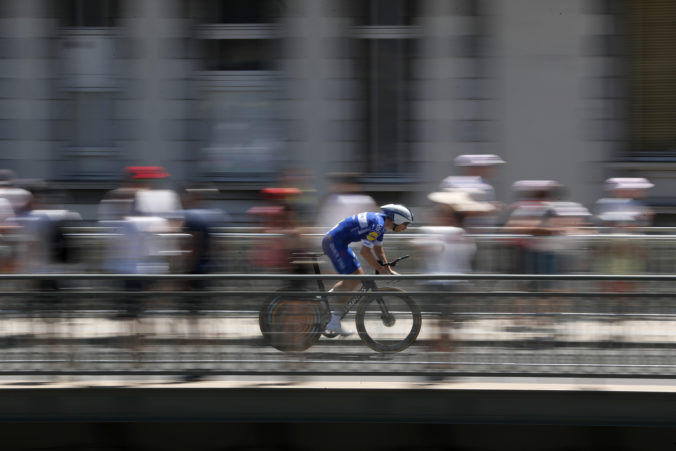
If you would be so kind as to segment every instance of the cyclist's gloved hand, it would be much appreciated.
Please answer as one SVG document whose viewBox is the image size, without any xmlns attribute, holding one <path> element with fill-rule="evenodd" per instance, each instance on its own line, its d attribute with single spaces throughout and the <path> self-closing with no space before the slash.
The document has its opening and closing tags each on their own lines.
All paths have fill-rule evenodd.
<svg viewBox="0 0 676 451">
<path fill-rule="evenodd" d="M 395 271 L 389 266 L 385 265 L 386 266 L 381 266 L 382 269 L 378 271 L 379 274 L 390 275 L 397 275 L 399 274 Z"/>
</svg>

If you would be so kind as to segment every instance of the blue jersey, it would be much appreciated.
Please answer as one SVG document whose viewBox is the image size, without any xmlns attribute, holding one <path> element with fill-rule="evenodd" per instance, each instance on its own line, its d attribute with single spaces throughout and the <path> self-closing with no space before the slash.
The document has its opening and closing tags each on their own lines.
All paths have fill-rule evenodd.
<svg viewBox="0 0 676 451">
<path fill-rule="evenodd" d="M 334 241 L 346 244 L 362 240 L 364 245 L 368 247 L 378 246 L 382 246 L 383 239 L 383 235 L 385 231 L 385 217 L 382 213 L 370 212 L 364 212 L 349 217 L 340 222 L 327 232 L 327 236 L 331 236 Z"/>
</svg>

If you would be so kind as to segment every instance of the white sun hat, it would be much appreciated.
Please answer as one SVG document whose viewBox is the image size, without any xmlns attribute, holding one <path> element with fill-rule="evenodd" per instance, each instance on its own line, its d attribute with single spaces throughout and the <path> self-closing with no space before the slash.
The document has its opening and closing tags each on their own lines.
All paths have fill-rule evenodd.
<svg viewBox="0 0 676 451">
<path fill-rule="evenodd" d="M 472 195 L 476 194 L 480 196 L 481 192 L 467 189 L 453 189 L 451 190 L 439 191 L 430 193 L 426 196 L 434 202 L 450 206 L 455 210 L 461 212 L 491 212 L 495 210 L 495 206 L 488 202 L 477 201 Z"/>
<path fill-rule="evenodd" d="M 463 154 L 455 158 L 455 165 L 460 167 L 475 166 L 493 166 L 503 164 L 505 163 L 503 159 L 496 155 L 492 154 Z"/>
<path fill-rule="evenodd" d="M 610 191 L 614 190 L 633 189 L 649 189 L 654 187 L 654 184 L 649 181 L 648 179 L 640 177 L 614 177 L 606 180 L 605 185 L 606 190 Z"/>
<path fill-rule="evenodd" d="M 512 188 L 516 191 L 539 191 L 552 190 L 562 187 L 559 183 L 553 180 L 520 180 L 513 183 Z"/>
</svg>

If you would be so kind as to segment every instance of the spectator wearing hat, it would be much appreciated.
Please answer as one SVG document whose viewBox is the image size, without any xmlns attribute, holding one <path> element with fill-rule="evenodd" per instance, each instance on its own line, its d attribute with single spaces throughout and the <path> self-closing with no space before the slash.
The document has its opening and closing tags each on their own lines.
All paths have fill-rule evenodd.
<svg viewBox="0 0 676 451">
<path fill-rule="evenodd" d="M 247 212 L 260 220 L 264 234 L 255 242 L 250 255 L 250 260 L 255 270 L 265 272 L 304 273 L 305 269 L 295 263 L 294 254 L 300 253 L 307 247 L 302 236 L 298 212 L 294 200 L 303 194 L 299 188 L 287 187 L 271 187 L 261 190 L 261 195 L 267 204 L 252 207 Z"/>
<path fill-rule="evenodd" d="M 421 227 L 414 244 L 421 257 L 421 271 L 426 274 L 470 274 L 473 270 L 477 247 L 475 241 L 465 232 L 464 225 L 467 219 L 494 213 L 495 207 L 491 202 L 478 201 L 471 196 L 477 191 L 470 189 L 455 189 L 429 193 L 427 197 L 434 203 L 432 208 L 431 225 Z M 434 342 L 436 351 L 447 350 L 452 345 L 450 333 L 452 328 L 460 325 L 457 312 L 462 301 L 452 294 L 447 297 L 430 297 L 427 308 L 438 313 L 439 319 L 435 324 L 437 338 Z M 420 283 L 428 290 L 449 292 L 454 291 L 467 282 L 459 280 L 427 280 Z"/>
<path fill-rule="evenodd" d="M 18 226 L 10 222 L 14 215 L 14 212 L 9 201 L 4 198 L 0 198 L 0 273 L 14 272 L 16 268 L 14 235 Z"/>
<path fill-rule="evenodd" d="M 113 228 L 117 232 L 109 243 L 105 268 L 112 272 L 122 274 L 159 274 L 169 272 L 179 255 L 179 245 L 174 233 L 179 232 L 184 220 L 179 196 L 174 190 L 164 189 L 161 185 L 170 175 L 164 168 L 157 166 L 130 166 L 125 169 L 125 178 L 121 187 L 106 194 L 99 207 L 99 218 L 102 224 Z M 144 309 L 142 297 L 134 296 L 122 300 L 119 318 L 136 320 Z M 152 283 L 148 280 L 130 279 L 124 281 L 124 290 L 129 291 L 145 291 L 151 289 Z"/>
<path fill-rule="evenodd" d="M 14 172 L 8 169 L 0 169 L 0 198 L 3 198 L 7 200 L 11 206 L 15 214 L 18 214 L 25 209 L 32 196 L 28 190 L 16 186 L 15 181 L 15 176 Z"/>
<path fill-rule="evenodd" d="M 647 178 L 630 177 L 614 177 L 606 180 L 605 188 L 609 195 L 597 201 L 595 208 L 595 213 L 600 226 L 619 228 L 647 227 L 651 225 L 654 213 L 650 207 L 645 203 L 644 199 L 648 190 L 655 186 Z"/>
<path fill-rule="evenodd" d="M 0 272 L 13 272 L 16 268 L 16 240 L 14 239 L 18 226 L 10 221 L 18 213 L 24 211 L 31 198 L 31 194 L 27 190 L 14 186 L 14 172 L 8 169 L 0 169 Z"/>
<path fill-rule="evenodd" d="M 516 259 L 512 267 L 517 273 L 536 274 L 556 274 L 560 272 L 560 259 L 551 247 L 552 243 L 551 237 L 559 232 L 554 220 L 556 216 L 554 204 L 559 198 L 562 186 L 554 180 L 521 180 L 513 183 L 513 189 L 517 197 L 516 201 L 509 206 L 503 230 L 510 233 L 523 236 L 512 241 Z M 534 288 L 543 289 L 551 287 L 549 283 L 532 284 Z"/>
<path fill-rule="evenodd" d="M 162 166 L 130 166 L 125 168 L 122 186 L 108 192 L 101 201 L 98 212 L 99 220 L 106 221 L 118 221 L 130 216 L 160 216 L 170 220 L 177 216 L 180 218 L 181 205 L 179 196 L 175 191 L 163 188 L 161 185 L 170 175 Z"/>
<path fill-rule="evenodd" d="M 603 227 L 603 231 L 611 235 L 611 239 L 602 241 L 595 249 L 595 268 L 598 273 L 615 275 L 640 274 L 647 271 L 648 256 L 642 240 L 636 239 L 628 235 L 641 234 L 641 228 L 650 226 L 654 215 L 653 211 L 643 200 L 648 190 L 654 186 L 647 178 L 631 177 L 614 177 L 606 180 L 605 185 L 608 196 L 597 201 L 595 208 L 597 223 Z M 622 280 L 602 281 L 602 290 L 612 292 L 630 292 L 636 289 L 635 282 Z M 617 314 L 630 304 L 630 299 L 615 298 L 612 303 L 614 309 Z"/>
<path fill-rule="evenodd" d="M 496 213 L 502 206 L 496 201 L 495 190 L 489 181 L 496 171 L 497 167 L 505 163 L 503 159 L 496 155 L 492 154 L 464 154 L 456 157 L 454 161 L 455 165 L 461 171 L 461 175 L 454 175 L 444 178 L 439 185 L 439 190 L 467 189 L 474 190 L 472 194 L 473 198 L 483 202 L 492 202 L 495 206 L 494 213 L 470 217 L 467 224 L 468 227 L 490 227 L 496 224 Z"/>
<path fill-rule="evenodd" d="M 548 275 L 564 273 L 579 269 L 586 264 L 575 252 L 581 236 L 590 233 L 589 229 L 591 214 L 586 207 L 577 202 L 561 200 L 562 186 L 555 180 L 521 180 L 514 183 L 513 187 L 518 199 L 510 207 L 504 230 L 524 237 L 514 240 L 517 259 L 513 266 L 519 273 Z M 545 295 L 540 298 L 532 298 L 532 304 L 527 307 L 529 311 L 556 311 L 566 302 L 559 299 L 551 299 Z M 548 292 L 560 288 L 551 281 L 532 281 L 528 288 L 532 290 Z M 533 323 L 540 325 L 552 325 L 556 320 L 542 316 Z M 525 311 L 524 302 L 516 305 L 518 311 Z M 527 324 L 532 321 L 521 320 Z"/>
</svg>

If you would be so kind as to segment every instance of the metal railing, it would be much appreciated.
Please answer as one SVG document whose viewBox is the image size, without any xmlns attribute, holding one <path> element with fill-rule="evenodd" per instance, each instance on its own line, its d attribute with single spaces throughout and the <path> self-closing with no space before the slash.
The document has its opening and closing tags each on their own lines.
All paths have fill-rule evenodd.
<svg viewBox="0 0 676 451">
<path fill-rule="evenodd" d="M 474 272 L 485 273 L 508 274 L 536 272 L 528 264 L 528 253 L 530 249 L 544 250 L 555 258 L 557 268 L 551 272 L 577 274 L 676 274 L 676 236 L 671 229 L 653 228 L 644 230 L 643 234 L 620 234 L 603 233 L 604 229 L 589 229 L 580 234 L 554 237 L 536 237 L 512 234 L 479 234 L 470 236 L 477 248 L 474 267 Z M 255 274 L 284 272 L 288 270 L 284 254 L 285 234 L 262 233 L 259 229 L 220 228 L 215 231 L 212 243 L 213 271 L 221 273 L 248 273 Z M 118 235 L 111 229 L 95 228 L 71 228 L 68 236 L 77 256 L 77 262 L 69 265 L 61 265 L 55 272 L 109 272 L 110 250 L 115 247 Z M 426 272 L 425 260 L 427 256 L 419 244 L 421 238 L 426 236 L 414 227 L 409 233 L 386 236 L 388 255 L 412 255 L 405 272 Z M 301 236 L 299 241 L 306 249 L 319 250 L 323 229 L 308 229 Z M 175 254 L 181 254 L 180 242 L 186 235 L 165 235 Z M 320 265 L 323 272 L 332 272 L 331 264 L 324 260 Z M 172 272 L 181 272 L 180 258 L 174 258 L 179 264 Z M 501 284 L 496 282 L 492 288 Z"/>
<path fill-rule="evenodd" d="M 670 377 L 676 375 L 676 275 L 635 275 L 417 274 L 395 276 L 358 276 L 270 274 L 146 275 L 78 274 L 0 274 L 0 375 L 175 375 L 179 376 L 343 374 L 369 376 L 394 375 L 415 377 L 461 375 L 527 375 L 624 377 Z M 400 354 L 378 354 L 355 338 L 323 339 L 303 353 L 284 353 L 267 346 L 258 328 L 258 311 L 264 299 L 278 293 L 277 289 L 289 282 L 305 282 L 307 290 L 284 291 L 284 296 L 312 296 L 321 293 L 312 287 L 317 279 L 376 279 L 380 285 L 394 285 L 407 290 L 423 309 L 423 328 L 416 343 Z M 196 278 L 208 283 L 199 290 L 189 290 L 185 283 Z M 438 284 L 446 280 L 456 282 L 452 287 Z"/>
</svg>

